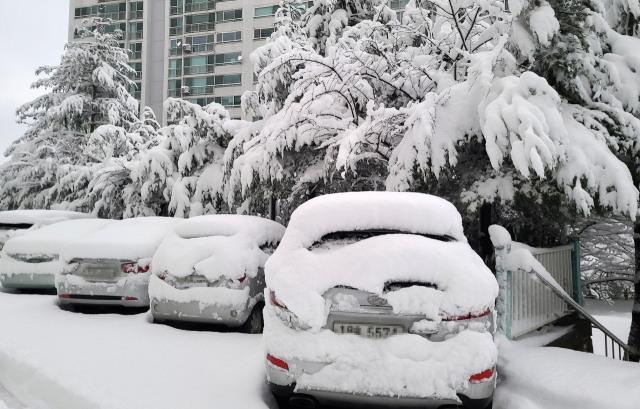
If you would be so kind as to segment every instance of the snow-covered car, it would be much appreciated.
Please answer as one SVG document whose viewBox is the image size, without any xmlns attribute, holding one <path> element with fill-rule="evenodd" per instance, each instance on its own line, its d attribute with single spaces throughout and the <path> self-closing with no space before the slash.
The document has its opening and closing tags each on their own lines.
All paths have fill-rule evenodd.
<svg viewBox="0 0 640 409">
<path fill-rule="evenodd" d="M 86 236 L 101 229 L 110 224 L 113 220 L 97 219 L 78 219 L 59 222 L 8 240 L 2 250 L 0 260 L 0 282 L 4 288 L 29 289 L 55 289 L 54 281 L 55 275 L 61 272 L 62 266 L 59 260 L 59 254 L 62 247 L 68 243 Z"/>
<path fill-rule="evenodd" d="M 285 227 L 271 220 L 253 216 L 231 215 L 210 215 L 191 218 L 176 225 L 161 244 L 152 261 L 153 274 L 150 279 L 149 290 L 151 311 L 156 321 L 182 321 L 221 324 L 230 327 L 239 327 L 242 332 L 261 333 L 263 326 L 262 309 L 264 305 L 264 263 L 275 250 L 285 231 Z"/>
<path fill-rule="evenodd" d="M 28 209 L 24 210 L 0 211 L 0 251 L 4 245 L 10 238 L 19 236 L 44 226 L 67 220 L 92 218 L 96 217 L 90 214 L 72 211 L 58 210 L 52 210 Z"/>
<path fill-rule="evenodd" d="M 264 310 L 267 381 L 280 406 L 350 405 L 396 407 L 454 407 L 485 408 L 491 403 L 496 379 L 497 348 L 493 338 L 495 325 L 494 309 L 498 286 L 493 274 L 466 242 L 460 215 L 451 203 L 433 196 L 415 193 L 366 192 L 327 195 L 310 200 L 295 210 L 279 247 L 265 265 L 268 300 Z"/>
<path fill-rule="evenodd" d="M 152 257 L 166 235 L 182 219 L 165 217 L 140 217 L 115 221 L 102 229 L 83 238 L 69 243 L 62 248 L 60 255 L 63 266 L 62 272 L 55 277 L 55 284 L 61 304 L 77 304 L 122 305 L 126 307 L 141 307 L 149 305 L 148 287 Z"/>
</svg>

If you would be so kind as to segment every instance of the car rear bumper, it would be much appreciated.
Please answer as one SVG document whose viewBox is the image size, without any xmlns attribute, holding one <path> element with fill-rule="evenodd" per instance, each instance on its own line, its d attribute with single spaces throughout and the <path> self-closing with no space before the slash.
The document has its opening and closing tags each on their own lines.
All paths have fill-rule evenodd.
<svg viewBox="0 0 640 409">
<path fill-rule="evenodd" d="M 296 389 L 295 380 L 303 374 L 312 374 L 317 372 L 328 364 L 307 362 L 298 360 L 287 361 L 291 370 L 287 371 L 276 367 L 267 362 L 266 367 L 267 379 L 273 394 L 287 399 L 292 397 L 304 399 L 309 397 L 319 405 L 328 406 L 340 404 L 350 407 L 368 407 L 372 406 L 393 407 L 411 407 L 430 408 L 459 407 L 460 403 L 451 399 L 441 399 L 406 397 L 399 397 L 368 395 L 320 390 L 314 390 Z M 495 370 L 492 377 L 485 382 L 474 384 L 469 384 L 467 388 L 456 392 L 465 408 L 474 409 L 484 409 L 489 405 L 493 398 L 496 380 Z"/>
<path fill-rule="evenodd" d="M 214 305 L 206 305 L 198 301 L 184 302 L 180 302 L 172 300 L 162 300 L 152 297 L 150 303 L 150 308 L 154 318 L 161 321 L 165 320 L 203 323 L 220 324 L 230 327 L 237 327 L 243 324 L 247 319 L 255 302 L 248 301 L 246 305 L 241 309 L 236 306 Z"/>
<path fill-rule="evenodd" d="M 15 273 L 10 275 L 4 274 L 0 274 L 0 282 L 4 288 L 21 289 L 55 289 L 55 276 L 52 274 L 33 274 Z"/>
<path fill-rule="evenodd" d="M 331 407 L 336 404 L 341 407 L 356 408 L 412 408 L 433 409 L 456 408 L 464 407 L 466 409 L 485 409 L 489 406 L 493 399 L 493 390 L 490 396 L 483 398 L 471 398 L 463 394 L 457 394 L 462 403 L 451 399 L 439 399 L 383 396 L 352 394 L 336 392 L 313 390 L 298 390 L 294 392 L 296 386 L 295 383 L 290 385 L 284 386 L 269 382 L 269 386 L 273 394 L 287 400 L 305 400 L 304 407 L 321 407 Z"/>
<path fill-rule="evenodd" d="M 141 281 L 128 281 L 123 285 L 111 284 L 100 282 L 96 283 L 86 282 L 81 285 L 75 285 L 71 284 L 66 281 L 66 276 L 60 276 L 56 282 L 56 286 L 59 299 L 62 304 L 115 305 L 119 305 L 129 307 L 140 307 L 149 306 L 148 283 Z"/>
</svg>

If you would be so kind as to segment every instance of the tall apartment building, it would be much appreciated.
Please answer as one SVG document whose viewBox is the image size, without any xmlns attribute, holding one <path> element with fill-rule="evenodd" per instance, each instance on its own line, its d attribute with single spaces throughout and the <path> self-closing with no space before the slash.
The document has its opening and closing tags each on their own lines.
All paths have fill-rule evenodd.
<svg viewBox="0 0 640 409">
<path fill-rule="evenodd" d="M 273 31 L 274 15 L 280 0 L 70 0 L 69 40 L 78 39 L 76 28 L 92 17 L 110 18 L 114 22 L 108 27 L 108 31 L 123 30 L 122 46 L 132 51 L 130 64 L 137 71 L 134 80 L 138 86 L 130 92 L 141 101 L 141 106 L 150 106 L 164 125 L 168 124 L 162 103 L 169 97 L 180 97 L 203 106 L 214 101 L 220 103 L 228 109 L 232 118 L 252 119 L 243 116 L 240 106 L 240 98 L 244 91 L 254 89 L 253 67 L 248 57 L 254 49 L 262 45 Z M 313 1 L 300 3 L 301 10 L 308 7 Z"/>
<path fill-rule="evenodd" d="M 163 125 L 167 125 L 167 117 L 162 104 L 169 97 L 180 97 L 204 106 L 214 101 L 220 103 L 228 109 L 232 118 L 252 119 L 243 116 L 240 106 L 240 98 L 244 91 L 254 89 L 254 75 L 249 56 L 253 50 L 264 44 L 273 31 L 274 15 L 278 7 L 278 0 L 70 0 L 69 41 L 77 38 L 75 27 L 92 17 L 110 18 L 114 22 L 107 29 L 113 31 L 120 28 L 124 33 L 122 46 L 132 51 L 130 64 L 136 71 L 135 80 L 137 87 L 129 91 L 145 106 L 151 107 Z M 408 0 L 390 0 L 390 7 L 398 10 L 403 9 Z M 311 6 L 313 1 L 300 1 L 299 7 L 302 11 Z"/>
</svg>

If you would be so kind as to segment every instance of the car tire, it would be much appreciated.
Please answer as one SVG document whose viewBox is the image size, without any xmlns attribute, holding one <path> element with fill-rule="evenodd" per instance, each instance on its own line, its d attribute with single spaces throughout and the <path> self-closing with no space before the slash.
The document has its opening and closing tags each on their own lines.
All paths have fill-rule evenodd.
<svg viewBox="0 0 640 409">
<path fill-rule="evenodd" d="M 248 334 L 260 334 L 263 332 L 264 324 L 263 313 L 264 303 L 259 302 L 253 309 L 249 315 L 245 323 L 239 327 L 240 332 Z"/>
<path fill-rule="evenodd" d="M 279 409 L 291 409 L 293 408 L 291 404 L 289 402 L 289 397 L 285 397 L 276 395 L 274 394 L 273 396 L 276 402 Z"/>
</svg>

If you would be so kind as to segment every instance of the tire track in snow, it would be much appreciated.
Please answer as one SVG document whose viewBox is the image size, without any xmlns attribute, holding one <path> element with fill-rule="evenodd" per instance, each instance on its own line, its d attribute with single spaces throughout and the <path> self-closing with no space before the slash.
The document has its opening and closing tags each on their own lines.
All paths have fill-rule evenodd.
<svg viewBox="0 0 640 409">
<path fill-rule="evenodd" d="M 0 403 L 4 403 L 4 405 L 10 409 L 27 409 L 27 407 L 18 400 L 1 382 L 0 385 Z"/>
</svg>

